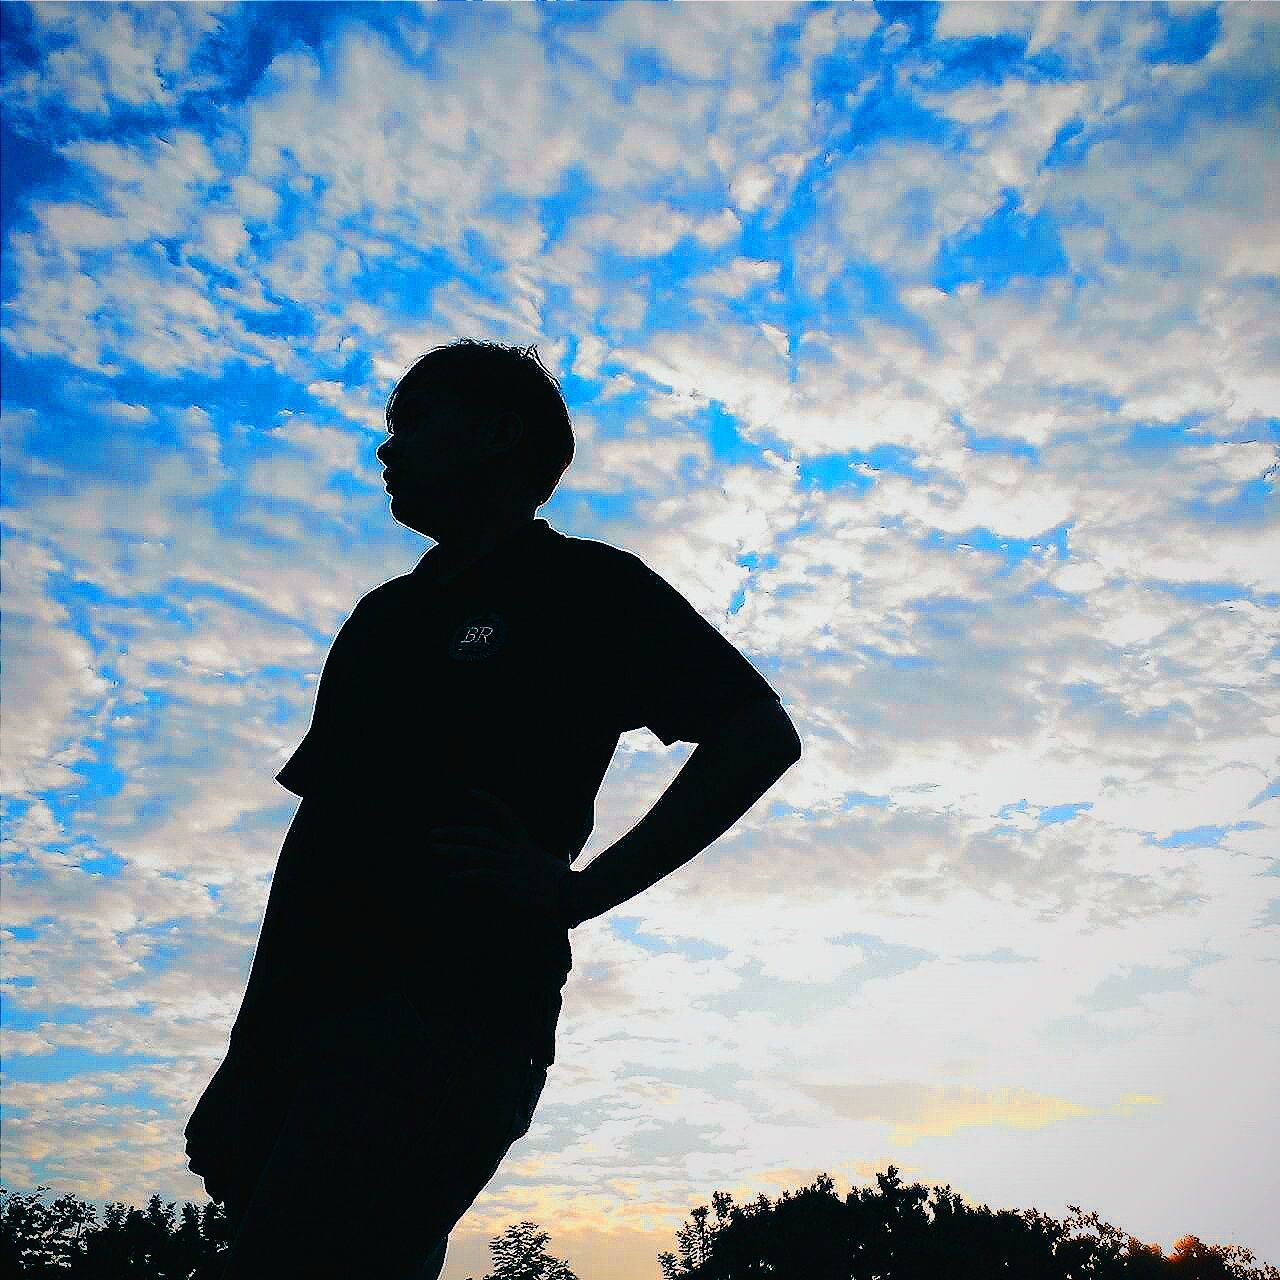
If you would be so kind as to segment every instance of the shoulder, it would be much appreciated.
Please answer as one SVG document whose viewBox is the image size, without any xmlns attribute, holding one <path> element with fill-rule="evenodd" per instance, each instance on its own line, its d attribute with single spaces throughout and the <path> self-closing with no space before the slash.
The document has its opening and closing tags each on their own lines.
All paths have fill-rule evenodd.
<svg viewBox="0 0 1280 1280">
<path fill-rule="evenodd" d="M 624 593 L 645 587 L 656 576 L 646 563 L 635 553 L 606 542 L 590 538 L 564 534 L 556 531 L 555 554 L 567 574 L 578 580 L 587 579 L 596 590 L 603 592 L 614 591 Z"/>
<path fill-rule="evenodd" d="M 405 573 L 380 584 L 367 591 L 357 599 L 348 616 L 347 625 L 365 626 L 376 623 L 379 619 L 395 611 L 412 596 L 415 585 L 412 573 Z"/>
<path fill-rule="evenodd" d="M 394 600 L 410 592 L 414 585 L 413 573 L 409 572 L 388 580 L 374 587 L 360 596 L 355 607 L 360 608 L 379 603 L 386 600 Z"/>
<path fill-rule="evenodd" d="M 634 553 L 609 543 L 590 538 L 567 534 L 555 531 L 555 540 L 560 555 L 566 559 L 587 566 L 606 568 L 611 567 L 629 568 L 636 565 L 643 567 L 643 561 Z"/>
</svg>

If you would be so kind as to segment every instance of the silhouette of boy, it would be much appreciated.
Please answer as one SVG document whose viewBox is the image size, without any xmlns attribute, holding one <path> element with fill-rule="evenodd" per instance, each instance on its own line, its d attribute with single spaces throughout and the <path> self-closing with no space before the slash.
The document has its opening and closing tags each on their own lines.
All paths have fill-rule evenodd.
<svg viewBox="0 0 1280 1280">
<path fill-rule="evenodd" d="M 529 350 L 463 339 L 422 356 L 396 386 L 386 408 L 388 438 L 378 449 L 395 520 L 436 540 L 414 569 L 366 594 L 339 630 L 323 667 L 311 727 L 277 779 L 302 799 L 281 850 L 244 999 L 224 1058 L 186 1126 L 188 1165 L 225 1206 L 233 1236 L 223 1280 L 375 1276 L 396 1280 L 434 1280 L 442 1269 L 449 1232 L 492 1177 L 512 1143 L 527 1132 L 553 1060 L 562 989 L 572 965 L 569 930 L 628 900 L 688 861 L 730 827 L 800 757 L 800 739 L 770 684 L 673 588 L 629 551 L 559 533 L 534 513 L 550 496 L 573 455 L 573 432 L 558 384 Z M 644 820 L 580 871 L 570 867 L 593 829 L 595 796 L 622 732 L 638 726 L 698 746 Z"/>
</svg>

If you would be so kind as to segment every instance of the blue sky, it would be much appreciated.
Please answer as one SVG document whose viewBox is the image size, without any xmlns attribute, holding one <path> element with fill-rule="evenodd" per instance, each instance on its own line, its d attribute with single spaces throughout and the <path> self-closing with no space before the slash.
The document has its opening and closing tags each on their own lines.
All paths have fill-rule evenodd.
<svg viewBox="0 0 1280 1280">
<path fill-rule="evenodd" d="M 484 1240 L 518 1217 L 535 1217 L 584 1276 L 650 1277 L 683 1212 L 721 1187 L 750 1198 L 828 1171 L 847 1186 L 890 1164 L 996 1205 L 1085 1206 L 1166 1245 L 1187 1230 L 1280 1257 L 1264 1174 L 1275 1114 L 1277 477 L 1280 243 L 1265 184 L 1277 161 L 1277 11 L 1275 5 L 655 4 L 1 6 L 4 638 L 4 1181 L 106 1199 L 201 1198 L 182 1157 L 181 1125 L 226 1046 L 293 799 L 272 779 L 305 730 L 327 644 L 361 593 L 411 567 L 428 543 L 390 520 L 375 458 L 386 394 L 416 354 L 463 334 L 538 345 L 569 400 L 579 451 L 544 515 L 557 529 L 636 550 L 769 675 L 805 738 L 805 758 L 734 830 L 670 880 L 577 932 L 558 1060 L 533 1127 L 457 1231 L 447 1278 L 485 1264 Z M 604 785 L 588 859 L 640 819 L 690 750 L 627 734 Z"/>
</svg>

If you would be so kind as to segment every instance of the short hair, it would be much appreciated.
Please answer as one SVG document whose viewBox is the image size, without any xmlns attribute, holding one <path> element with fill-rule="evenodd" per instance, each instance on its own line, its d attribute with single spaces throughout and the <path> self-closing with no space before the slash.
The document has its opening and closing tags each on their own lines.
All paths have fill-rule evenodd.
<svg viewBox="0 0 1280 1280">
<path fill-rule="evenodd" d="M 427 409 L 429 398 L 442 393 L 453 396 L 471 419 L 516 416 L 524 427 L 517 448 L 538 505 L 547 502 L 574 456 L 574 437 L 568 411 L 558 382 L 541 362 L 535 344 L 525 348 L 462 337 L 421 355 L 395 385 L 386 405 L 386 425 L 389 433 Z"/>
</svg>

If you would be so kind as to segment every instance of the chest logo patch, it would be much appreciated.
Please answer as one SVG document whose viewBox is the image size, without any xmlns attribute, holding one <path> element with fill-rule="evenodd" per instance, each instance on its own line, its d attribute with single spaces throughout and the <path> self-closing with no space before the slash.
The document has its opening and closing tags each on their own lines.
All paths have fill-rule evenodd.
<svg viewBox="0 0 1280 1280">
<path fill-rule="evenodd" d="M 454 630 L 449 647 L 449 654 L 452 658 L 463 661 L 476 661 L 492 656 L 503 647 L 506 637 L 506 626 L 503 620 L 495 614 L 488 613 L 470 617 L 460 626 Z"/>
</svg>

